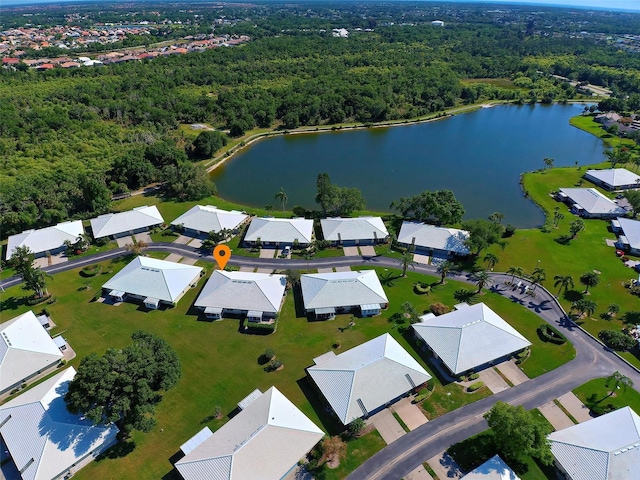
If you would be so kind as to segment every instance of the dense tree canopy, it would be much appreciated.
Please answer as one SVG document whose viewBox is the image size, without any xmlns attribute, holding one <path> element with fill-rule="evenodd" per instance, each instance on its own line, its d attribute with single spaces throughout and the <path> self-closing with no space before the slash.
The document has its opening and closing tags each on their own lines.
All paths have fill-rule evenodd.
<svg viewBox="0 0 640 480">
<path fill-rule="evenodd" d="M 403 197 L 395 201 L 391 204 L 391 208 L 400 212 L 402 216 L 424 222 L 433 223 L 438 225 L 447 224 L 452 224 L 460 222 L 464 213 L 464 209 L 462 205 L 455 197 L 452 191 L 448 190 L 440 190 L 436 191 L 425 191 L 420 194 L 408 197 Z"/>
<path fill-rule="evenodd" d="M 76 375 L 70 384 L 65 399 L 69 411 L 76 414 L 83 414 L 95 424 L 117 423 L 127 431 L 134 429 L 149 432 L 156 424 L 154 416 L 155 407 L 162 399 L 162 392 L 173 388 L 181 377 L 181 368 L 178 356 L 165 340 L 143 331 L 136 331 L 132 335 L 133 344 L 121 349 L 109 349 L 102 357 L 92 354 L 82 359 Z"/>
<path fill-rule="evenodd" d="M 328 173 L 320 173 L 317 179 L 317 191 L 315 200 L 321 207 L 323 213 L 335 216 L 347 216 L 357 210 L 361 210 L 365 208 L 365 201 L 361 191 L 354 187 L 342 187 L 332 184 Z"/>
<path fill-rule="evenodd" d="M 469 231 L 469 237 L 465 242 L 467 247 L 474 253 L 479 254 L 481 251 L 498 242 L 500 239 L 504 230 L 503 226 L 497 223 L 481 219 L 477 219 L 475 220 L 469 220 L 462 223 L 462 229 Z"/>
</svg>

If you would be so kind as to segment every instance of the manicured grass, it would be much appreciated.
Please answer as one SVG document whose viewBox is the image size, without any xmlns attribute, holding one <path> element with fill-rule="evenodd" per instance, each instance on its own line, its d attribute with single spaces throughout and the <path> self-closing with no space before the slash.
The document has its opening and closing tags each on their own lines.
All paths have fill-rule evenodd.
<svg viewBox="0 0 640 480">
<path fill-rule="evenodd" d="M 339 466 L 335 469 L 330 469 L 325 466 L 322 470 L 325 480 L 341 480 L 345 478 L 366 460 L 376 453 L 384 448 L 386 444 L 376 429 L 364 435 L 348 441 L 346 458 L 342 459 Z"/>
<path fill-rule="evenodd" d="M 635 142 L 631 139 L 623 138 L 611 135 L 602 128 L 602 125 L 594 121 L 592 116 L 580 116 L 570 118 L 570 124 L 593 135 L 600 138 L 609 146 L 613 146 L 624 145 L 630 147 L 635 146 Z"/>
<path fill-rule="evenodd" d="M 614 386 L 614 383 L 607 384 L 607 378 L 599 378 L 590 381 L 573 390 L 577 397 L 589 407 L 595 403 L 600 403 L 604 405 L 610 404 L 617 409 L 622 407 L 629 406 L 636 412 L 640 412 L 640 393 L 629 387 L 616 389 L 614 396 L 609 396 L 611 390 Z"/>
<path fill-rule="evenodd" d="M 342 247 L 328 247 L 330 248 L 320 249 L 316 250 L 312 257 L 313 258 L 332 258 L 345 256 Z M 304 254 L 295 252 L 292 252 L 291 258 L 304 259 Z"/>
<path fill-rule="evenodd" d="M 463 387 L 454 383 L 450 383 L 446 385 L 436 384 L 434 391 L 428 399 L 421 403 L 421 407 L 429 420 L 431 420 L 446 413 L 491 395 L 491 391 L 485 386 L 472 393 L 467 393 Z"/>
</svg>

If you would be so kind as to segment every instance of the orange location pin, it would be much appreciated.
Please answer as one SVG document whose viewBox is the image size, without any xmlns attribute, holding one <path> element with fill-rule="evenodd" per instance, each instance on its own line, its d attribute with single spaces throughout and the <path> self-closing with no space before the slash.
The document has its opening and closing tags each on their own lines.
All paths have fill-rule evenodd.
<svg viewBox="0 0 640 480">
<path fill-rule="evenodd" d="M 227 263 L 231 256 L 231 249 L 226 245 L 222 244 L 216 246 L 213 251 L 213 255 L 220 269 L 224 269 Z"/>
</svg>

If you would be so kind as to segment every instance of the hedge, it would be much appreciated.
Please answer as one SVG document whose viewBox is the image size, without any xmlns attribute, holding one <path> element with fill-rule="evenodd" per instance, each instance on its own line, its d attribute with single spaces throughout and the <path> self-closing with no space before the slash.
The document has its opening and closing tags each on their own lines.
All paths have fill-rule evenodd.
<svg viewBox="0 0 640 480">
<path fill-rule="evenodd" d="M 484 382 L 480 382 L 482 381 L 478 382 L 477 382 L 469 386 L 467 389 L 469 392 L 473 392 L 476 391 L 481 388 L 485 385 Z"/>
<path fill-rule="evenodd" d="M 564 345 L 567 341 L 566 337 L 557 330 L 557 329 L 550 325 L 545 323 L 538 327 L 538 331 L 540 335 L 543 340 L 558 345 Z"/>
<path fill-rule="evenodd" d="M 48 295 L 40 297 L 31 296 L 27 298 L 26 303 L 29 306 L 34 306 L 42 303 L 52 298 L 51 294 Z"/>
<path fill-rule="evenodd" d="M 247 322 L 246 325 L 248 328 L 247 332 L 256 334 L 265 335 L 273 333 L 276 329 L 277 321 L 272 322 L 274 323 L 261 323 Z"/>
<path fill-rule="evenodd" d="M 429 294 L 431 291 L 431 286 L 426 284 L 418 283 L 417 282 L 414 286 L 414 290 L 416 294 Z"/>
</svg>

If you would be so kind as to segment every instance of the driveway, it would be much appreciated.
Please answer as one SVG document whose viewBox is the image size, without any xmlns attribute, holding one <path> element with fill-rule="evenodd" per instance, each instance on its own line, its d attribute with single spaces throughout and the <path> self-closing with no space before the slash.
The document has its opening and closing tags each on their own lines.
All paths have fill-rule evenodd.
<svg viewBox="0 0 640 480">
<path fill-rule="evenodd" d="M 590 413 L 590 411 L 573 392 L 569 392 L 557 398 L 562 405 L 579 423 L 590 420 L 593 418 Z"/>
<path fill-rule="evenodd" d="M 418 406 L 412 403 L 412 397 L 406 397 L 395 403 L 391 408 L 402 420 L 409 429 L 412 430 L 428 422 L 428 420 Z"/>
<path fill-rule="evenodd" d="M 333 268 L 318 268 L 317 271 L 319 273 L 331 273 L 333 272 Z"/>
<path fill-rule="evenodd" d="M 399 439 L 407 433 L 405 431 L 395 418 L 392 413 L 388 408 L 385 408 L 368 419 L 366 424 L 371 424 L 376 428 L 383 439 L 388 445 Z"/>
<path fill-rule="evenodd" d="M 351 256 L 359 256 L 358 247 L 356 246 L 347 246 L 343 247 L 344 256 L 348 257 Z"/>
<path fill-rule="evenodd" d="M 347 272 L 351 271 L 351 268 L 347 266 L 343 266 L 339 267 L 335 267 L 335 271 L 338 272 Z"/>
<path fill-rule="evenodd" d="M 368 245 L 364 245 L 366 246 L 361 246 L 359 247 L 360 251 L 360 254 L 365 257 L 371 257 L 376 255 L 376 252 L 374 246 Z"/>
<path fill-rule="evenodd" d="M 545 418 L 546 418 L 556 431 L 564 429 L 575 425 L 574 424 L 573 421 L 556 405 L 554 401 L 550 401 L 538 407 L 539 410 Z"/>
<path fill-rule="evenodd" d="M 430 257 L 427 255 L 418 254 L 414 254 L 413 259 L 414 262 L 425 265 L 429 265 Z"/>
<path fill-rule="evenodd" d="M 143 242 L 148 245 L 149 245 L 154 242 L 153 241 L 149 233 L 146 232 L 140 233 L 134 235 L 134 239 L 135 238 L 137 242 Z"/>
<path fill-rule="evenodd" d="M 478 372 L 480 376 L 479 379 L 470 383 L 475 383 L 476 381 L 480 381 L 484 382 L 487 387 L 491 392 L 495 394 L 510 388 L 506 381 L 492 368 L 490 367 Z"/>
<path fill-rule="evenodd" d="M 174 241 L 174 243 L 179 244 L 188 244 L 192 239 L 193 241 L 193 237 L 183 235 L 179 235 Z"/>
<path fill-rule="evenodd" d="M 515 386 L 525 382 L 529 380 L 525 373 L 516 365 L 514 361 L 508 360 L 497 365 L 496 368 Z"/>
<path fill-rule="evenodd" d="M 463 473 L 457 463 L 450 457 L 446 451 L 443 451 L 426 461 L 440 479 L 457 479 L 462 477 Z"/>
<path fill-rule="evenodd" d="M 133 244 L 133 240 L 131 236 L 125 236 L 127 237 L 122 237 L 116 238 L 116 240 L 118 247 L 125 247 L 126 245 Z"/>
<path fill-rule="evenodd" d="M 260 248 L 259 258 L 266 258 L 273 259 L 277 251 L 276 249 L 272 248 Z"/>
<path fill-rule="evenodd" d="M 176 262 L 176 263 L 180 261 L 183 257 L 180 255 L 175 253 L 171 253 L 164 259 L 167 261 Z"/>
</svg>

